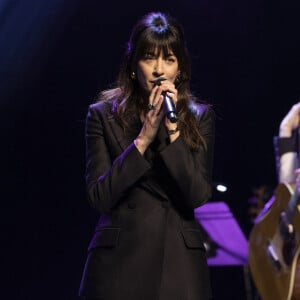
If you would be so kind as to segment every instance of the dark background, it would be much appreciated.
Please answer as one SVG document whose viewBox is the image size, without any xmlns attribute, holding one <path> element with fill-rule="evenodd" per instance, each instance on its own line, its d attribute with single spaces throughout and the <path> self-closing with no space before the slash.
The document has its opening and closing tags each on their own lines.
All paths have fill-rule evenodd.
<svg viewBox="0 0 300 300">
<path fill-rule="evenodd" d="M 266 184 L 275 189 L 277 183 L 273 145 L 273 136 L 277 134 L 280 121 L 300 95 L 299 74 L 300 66 L 299 1 L 269 2 L 256 0 L 141 1 L 137 2 L 88 0 L 5 0 L 0 3 L 0 42 L 1 160 L 1 217 L 3 231 L 1 238 L 1 274 L 2 278 L 1 299 L 76 299 L 87 248 L 97 216 L 87 204 L 84 181 L 84 121 L 88 105 L 92 102 L 99 91 L 108 87 L 113 82 L 132 27 L 140 16 L 152 10 L 167 12 L 176 17 L 184 26 L 193 64 L 192 89 L 197 95 L 213 104 L 217 113 L 217 128 L 214 173 L 214 182 L 225 182 L 229 188 L 225 195 L 215 194 L 211 201 L 225 201 L 231 209 L 245 234 L 249 233 L 248 210 L 248 199 L 257 185 Z M 242 267 L 212 268 L 212 276 L 216 299 L 246 299 Z"/>
</svg>

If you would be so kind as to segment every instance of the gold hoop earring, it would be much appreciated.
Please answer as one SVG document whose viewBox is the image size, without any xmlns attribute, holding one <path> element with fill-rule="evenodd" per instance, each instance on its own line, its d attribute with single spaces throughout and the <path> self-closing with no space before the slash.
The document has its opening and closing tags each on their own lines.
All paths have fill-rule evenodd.
<svg viewBox="0 0 300 300">
<path fill-rule="evenodd" d="M 131 78 L 134 79 L 136 79 L 136 75 L 134 71 L 131 73 Z"/>
<path fill-rule="evenodd" d="M 180 71 L 178 71 L 175 81 L 177 83 L 179 83 L 181 79 L 181 75 Z"/>
</svg>

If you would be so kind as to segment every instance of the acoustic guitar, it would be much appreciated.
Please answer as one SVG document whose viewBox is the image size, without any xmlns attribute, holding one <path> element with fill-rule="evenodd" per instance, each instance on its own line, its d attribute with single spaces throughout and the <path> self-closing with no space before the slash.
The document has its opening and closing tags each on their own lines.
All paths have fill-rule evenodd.
<svg viewBox="0 0 300 300">
<path fill-rule="evenodd" d="M 281 183 L 276 189 L 275 194 L 267 204 L 257 218 L 249 236 L 249 265 L 253 280 L 260 295 L 263 300 L 300 300 L 300 203 L 300 186 L 292 185 Z"/>
</svg>

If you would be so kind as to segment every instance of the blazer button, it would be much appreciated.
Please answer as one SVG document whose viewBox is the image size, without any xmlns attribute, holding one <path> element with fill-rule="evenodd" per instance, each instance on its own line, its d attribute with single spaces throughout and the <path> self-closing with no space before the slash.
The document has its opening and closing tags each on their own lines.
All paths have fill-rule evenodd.
<svg viewBox="0 0 300 300">
<path fill-rule="evenodd" d="M 136 207 L 136 202 L 128 202 L 128 208 L 131 209 L 135 209 Z"/>
</svg>

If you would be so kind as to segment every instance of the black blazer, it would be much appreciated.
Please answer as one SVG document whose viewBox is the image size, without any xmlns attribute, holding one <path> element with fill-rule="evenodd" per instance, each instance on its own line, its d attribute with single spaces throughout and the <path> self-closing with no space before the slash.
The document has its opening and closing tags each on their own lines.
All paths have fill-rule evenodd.
<svg viewBox="0 0 300 300">
<path fill-rule="evenodd" d="M 131 129 L 125 133 L 112 113 L 113 103 L 104 101 L 90 106 L 87 117 L 86 130 L 87 153 L 86 174 L 88 198 L 92 206 L 100 212 L 100 218 L 88 249 L 88 255 L 79 292 L 81 296 L 92 297 L 107 300 L 149 300 L 195 300 L 210 299 L 209 277 L 204 246 L 199 225 L 195 220 L 193 210 L 207 201 L 211 195 L 211 175 L 214 139 L 214 113 L 205 105 L 194 104 L 190 109 L 196 114 L 201 132 L 206 140 L 207 146 L 191 152 L 181 136 L 174 143 L 169 143 L 168 135 L 164 126 L 160 128 L 156 139 L 143 157 L 132 142 L 137 136 L 142 125 L 137 117 L 133 117 Z"/>
</svg>

